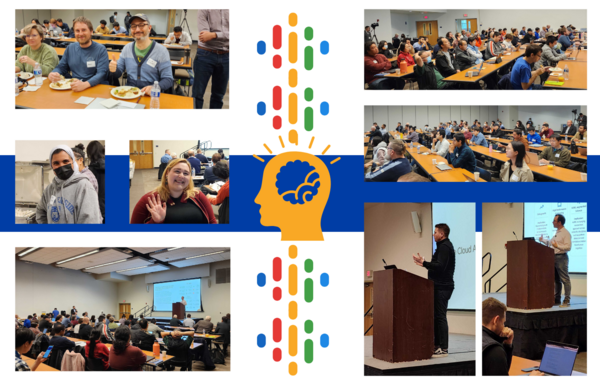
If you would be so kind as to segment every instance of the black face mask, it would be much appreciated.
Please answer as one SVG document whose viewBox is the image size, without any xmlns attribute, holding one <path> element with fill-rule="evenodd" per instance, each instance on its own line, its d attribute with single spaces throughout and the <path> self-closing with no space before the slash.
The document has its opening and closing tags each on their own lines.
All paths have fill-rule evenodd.
<svg viewBox="0 0 600 387">
<path fill-rule="evenodd" d="M 55 169 L 54 168 L 54 172 L 59 179 L 64 180 L 68 180 L 74 173 L 74 171 L 71 164 L 67 164 L 62 166 Z"/>
</svg>

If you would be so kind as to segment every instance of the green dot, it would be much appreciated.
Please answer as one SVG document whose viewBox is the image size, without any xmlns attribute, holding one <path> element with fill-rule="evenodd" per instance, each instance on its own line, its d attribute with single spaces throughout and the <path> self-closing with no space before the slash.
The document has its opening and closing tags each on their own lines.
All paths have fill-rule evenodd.
<svg viewBox="0 0 600 387">
<path fill-rule="evenodd" d="M 314 120 L 313 113 L 313 109 L 309 107 L 308 107 L 304 110 L 305 115 L 304 113 L 305 130 L 308 131 L 312 131 L 314 125 L 313 118 Z"/>
<path fill-rule="evenodd" d="M 313 341 L 309 339 L 304 341 L 306 342 L 304 344 L 305 361 L 308 365 L 309 364 L 313 362 Z"/>
<path fill-rule="evenodd" d="M 306 261 L 305 259 L 305 270 L 307 273 L 311 273 L 313 270 L 313 261 L 311 259 L 307 259 Z"/>
<path fill-rule="evenodd" d="M 313 89 L 311 88 L 306 88 L 304 93 L 305 99 L 305 100 L 309 102 L 313 100 Z"/>
<path fill-rule="evenodd" d="M 306 326 L 304 328 L 306 333 L 309 334 L 313 332 L 313 324 L 312 320 L 306 320 L 304 325 Z"/>
<path fill-rule="evenodd" d="M 306 302 L 309 303 L 313 301 L 313 280 L 309 278 L 305 280 L 304 285 L 304 297 Z"/>
<path fill-rule="evenodd" d="M 308 42 L 309 41 L 313 39 L 313 29 L 310 27 L 306 27 L 304 32 L 305 38 Z"/>
<path fill-rule="evenodd" d="M 313 56 L 314 54 L 313 49 L 311 46 L 307 46 L 306 48 L 305 46 L 304 65 L 305 69 L 309 71 L 313 69 Z"/>
</svg>

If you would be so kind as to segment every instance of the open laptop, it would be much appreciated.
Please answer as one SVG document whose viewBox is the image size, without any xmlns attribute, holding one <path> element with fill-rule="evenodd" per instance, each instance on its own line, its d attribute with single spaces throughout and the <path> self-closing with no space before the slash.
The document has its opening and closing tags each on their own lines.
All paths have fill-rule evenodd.
<svg viewBox="0 0 600 387">
<path fill-rule="evenodd" d="M 480 73 L 482 69 L 483 65 L 485 62 L 486 61 L 482 61 L 480 64 L 479 68 L 477 68 L 477 66 L 470 68 L 475 71 L 473 71 L 473 76 L 478 76 Z"/>
<path fill-rule="evenodd" d="M 527 163 L 529 165 L 540 166 L 538 154 L 535 152 L 526 152 L 527 159 L 526 157 Z"/>
<path fill-rule="evenodd" d="M 566 60 L 572 60 L 572 61 L 576 60 L 578 56 L 580 51 L 581 51 L 581 48 L 579 48 L 578 50 L 577 48 L 575 55 L 573 56 L 571 56 L 565 59 Z"/>
<path fill-rule="evenodd" d="M 551 341 L 547 341 L 544 353 L 540 364 L 539 371 L 543 372 L 547 376 L 571 376 L 578 351 L 579 346 Z"/>
<path fill-rule="evenodd" d="M 450 170 L 453 169 L 446 164 L 442 164 L 438 163 L 437 165 L 436 163 L 436 168 L 437 168 L 442 171 Z"/>
</svg>

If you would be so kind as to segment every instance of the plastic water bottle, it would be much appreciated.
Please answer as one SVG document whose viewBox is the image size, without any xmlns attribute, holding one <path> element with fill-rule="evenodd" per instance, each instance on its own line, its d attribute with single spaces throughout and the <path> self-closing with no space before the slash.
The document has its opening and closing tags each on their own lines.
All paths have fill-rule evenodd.
<svg viewBox="0 0 600 387">
<path fill-rule="evenodd" d="M 564 78 L 565 80 L 569 80 L 569 70 L 568 65 L 565 65 L 564 72 Z"/>
<path fill-rule="evenodd" d="M 18 77 L 19 76 L 15 75 L 15 96 L 18 96 L 19 94 Z"/>
<path fill-rule="evenodd" d="M 151 94 L 150 109 L 160 109 L 160 100 L 159 100 L 161 92 L 161 89 L 157 80 L 155 82 L 151 90 Z"/>
<path fill-rule="evenodd" d="M 491 142 L 489 145 L 489 153 L 492 153 L 493 149 Z"/>
<path fill-rule="evenodd" d="M 42 77 L 42 69 L 40 65 L 36 62 L 33 70 L 35 78 L 36 86 L 41 86 L 43 82 Z"/>
</svg>

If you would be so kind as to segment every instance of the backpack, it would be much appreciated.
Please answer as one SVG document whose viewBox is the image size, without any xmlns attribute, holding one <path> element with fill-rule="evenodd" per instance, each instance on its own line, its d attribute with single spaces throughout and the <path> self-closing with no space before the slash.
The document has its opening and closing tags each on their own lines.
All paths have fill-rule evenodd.
<svg viewBox="0 0 600 387">
<path fill-rule="evenodd" d="M 23 47 L 28 44 L 24 41 L 24 40 L 19 37 L 15 37 L 15 47 Z"/>
<path fill-rule="evenodd" d="M 43 333 L 41 333 L 37 335 L 31 350 L 33 357 L 36 358 L 40 354 L 38 353 L 44 352 L 48 349 L 49 345 L 49 339 L 47 335 Z"/>
<path fill-rule="evenodd" d="M 217 348 L 215 346 L 211 351 L 211 357 L 214 363 L 217 364 L 225 364 L 225 361 L 223 353 Z"/>
<path fill-rule="evenodd" d="M 167 342 L 167 354 L 174 356 L 178 360 L 188 360 L 190 356 L 190 348 L 187 343 L 187 342 L 179 338 L 169 337 L 169 339 Z"/>
</svg>

